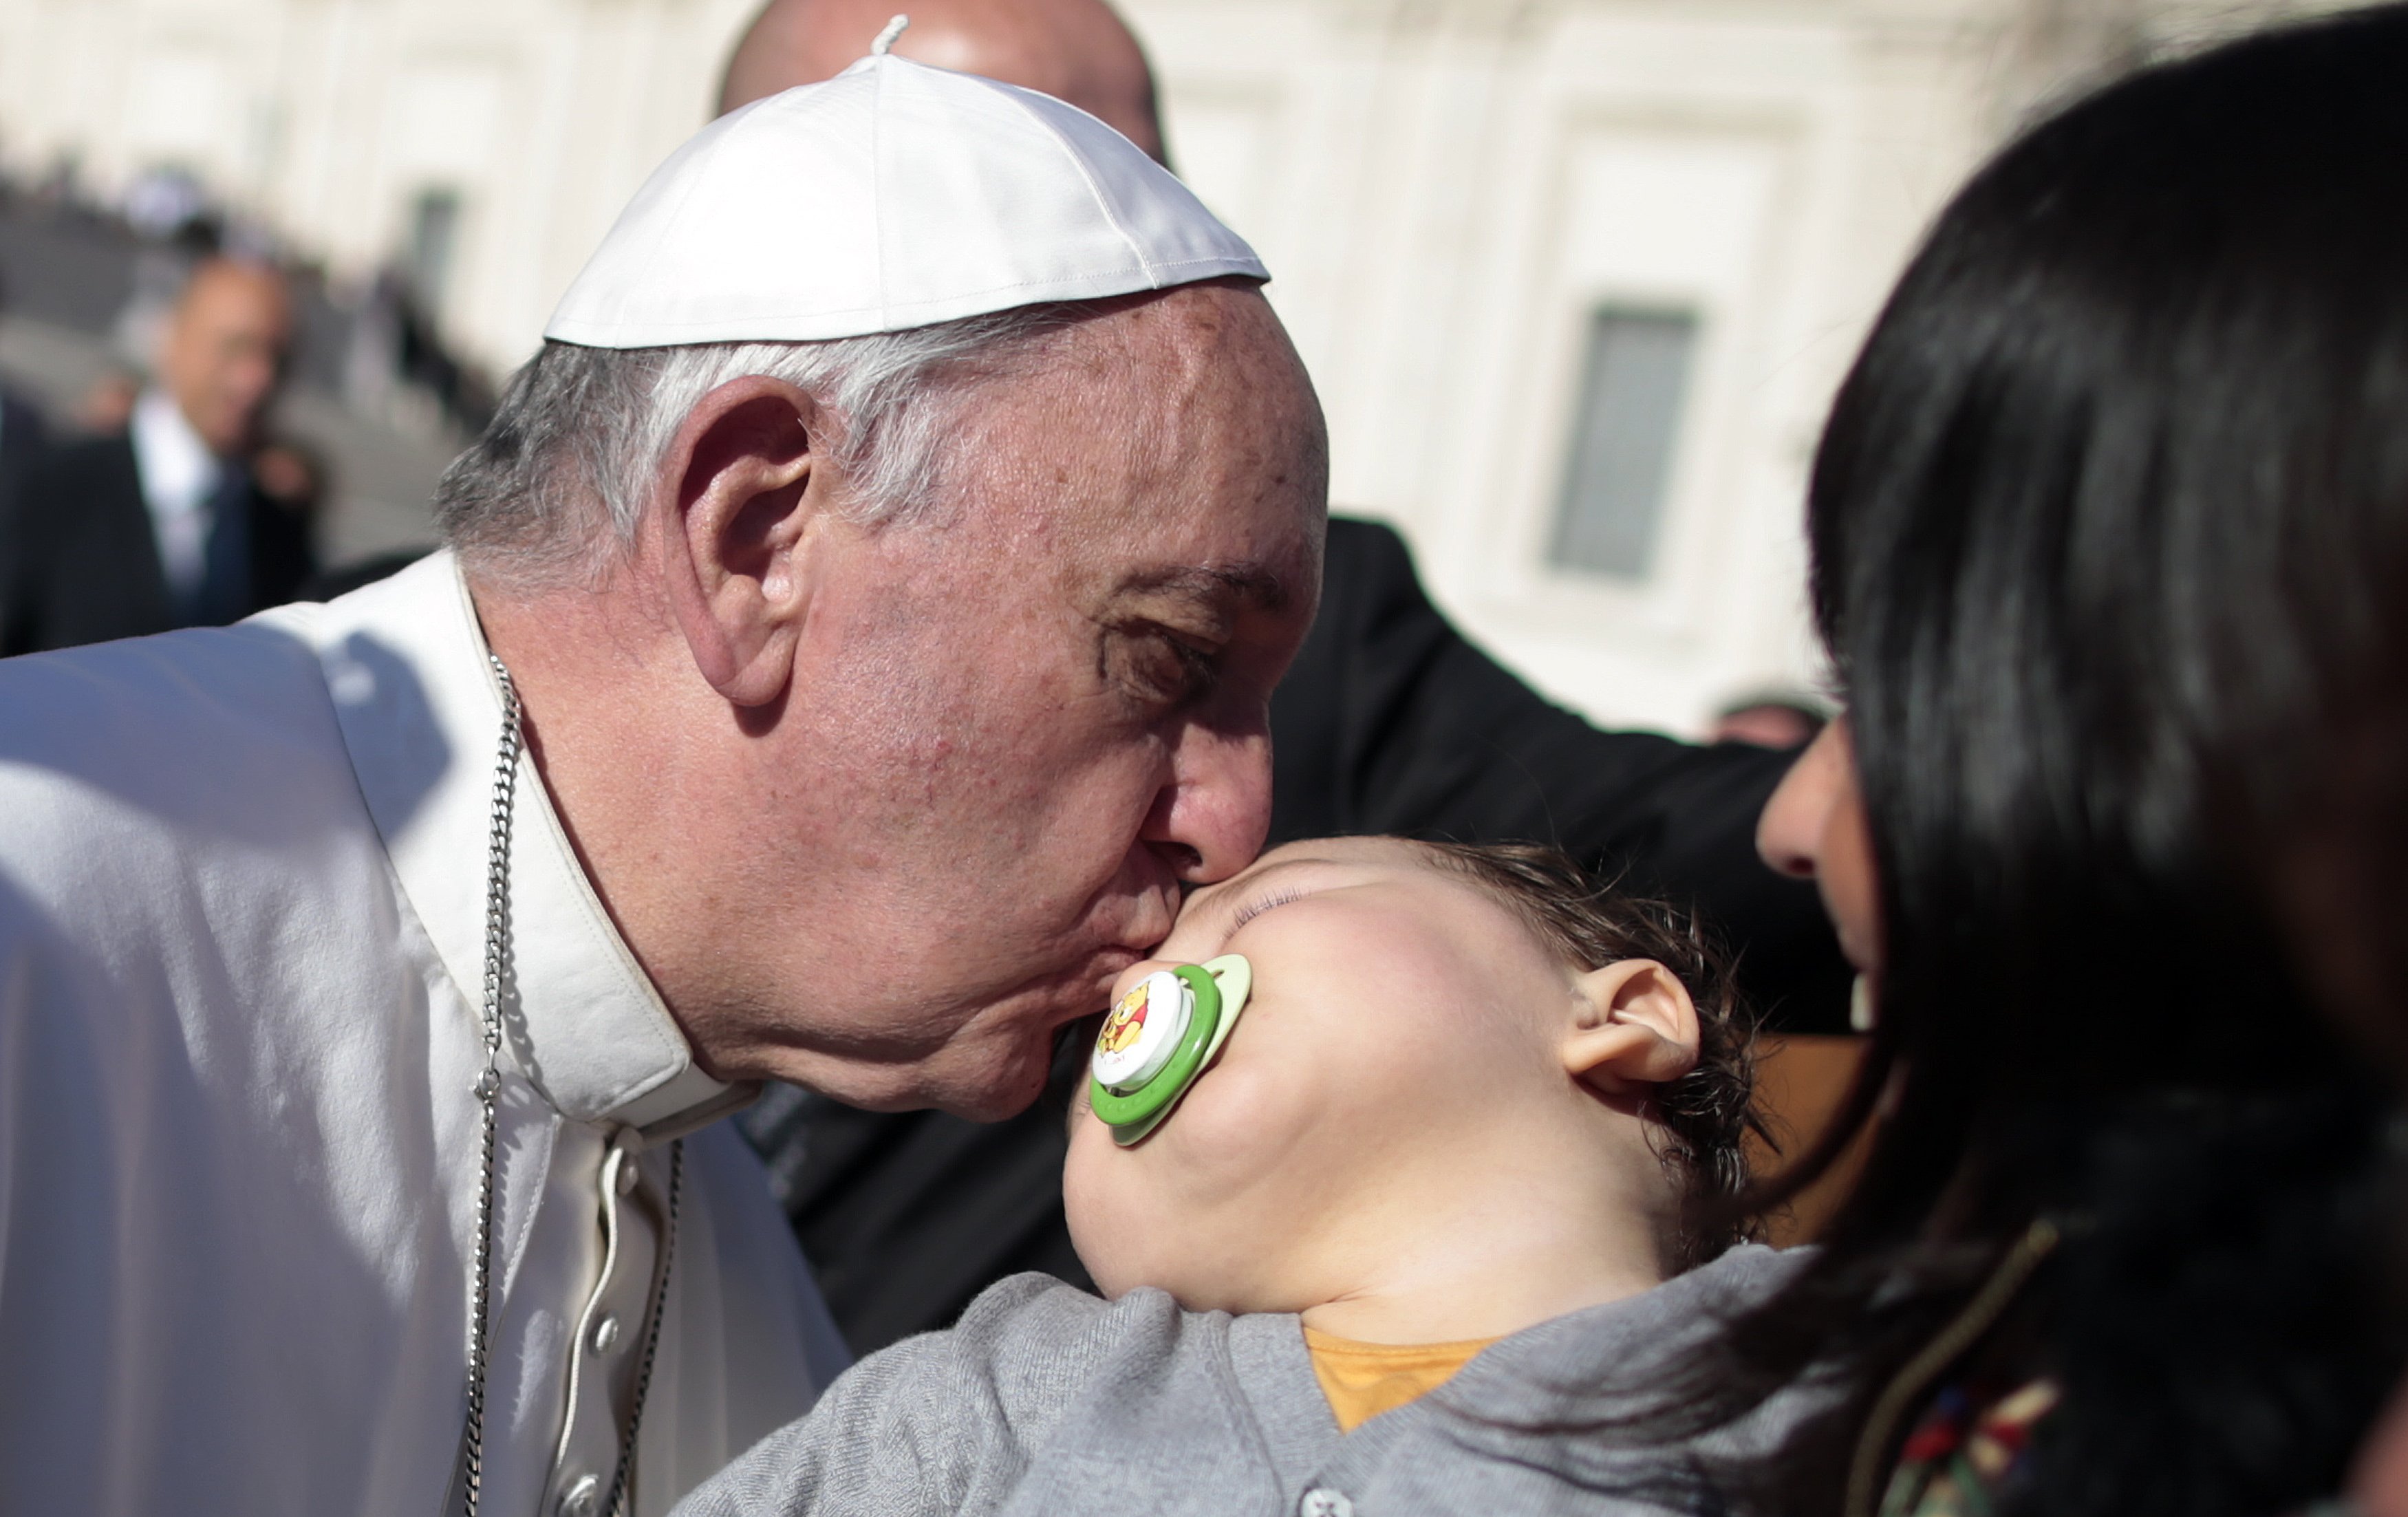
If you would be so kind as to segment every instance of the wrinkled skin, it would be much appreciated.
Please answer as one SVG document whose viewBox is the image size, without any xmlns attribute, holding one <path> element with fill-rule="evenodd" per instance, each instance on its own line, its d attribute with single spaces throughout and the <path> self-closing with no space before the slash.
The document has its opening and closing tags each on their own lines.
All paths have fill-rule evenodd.
<svg viewBox="0 0 2408 1517">
<path fill-rule="evenodd" d="M 1270 309 L 1251 288 L 1215 284 L 1117 303 L 961 401 L 941 502 L 923 518 L 865 527 L 816 438 L 832 423 L 800 393 L 766 379 L 735 381 L 704 400 L 676 442 L 641 554 L 602 592 L 518 595 L 493 582 L 477 587 L 489 634 L 522 680 L 537 758 L 597 889 L 707 1066 L 724 1079 L 781 1077 L 872 1109 L 932 1105 L 986 1119 L 1019 1110 L 1040 1090 L 1055 1028 L 1103 1007 L 1114 979 L 1168 933 L 1183 885 L 1228 877 L 1259 851 L 1270 812 L 1268 696 L 1309 627 L 1318 595 L 1326 449 L 1310 386 Z"/>
</svg>

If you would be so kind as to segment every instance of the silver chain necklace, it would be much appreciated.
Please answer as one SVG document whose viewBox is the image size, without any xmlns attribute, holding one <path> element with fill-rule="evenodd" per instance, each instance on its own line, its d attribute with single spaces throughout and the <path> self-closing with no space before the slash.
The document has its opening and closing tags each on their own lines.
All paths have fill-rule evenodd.
<svg viewBox="0 0 2408 1517">
<path fill-rule="evenodd" d="M 466 1407 L 457 1484 L 464 1517 L 479 1517 L 481 1498 L 483 1426 L 488 1377 L 498 1112 L 502 1081 L 497 1065 L 503 1033 L 500 1007 L 508 952 L 509 868 L 517 768 L 524 745 L 522 708 L 511 675 L 497 655 L 488 654 L 503 700 L 503 719 L 489 819 L 481 1024 L 485 1063 L 473 1087 L 482 1109 L 476 1238 L 472 1259 Z M 672 1144 L 661 1262 L 648 1306 L 648 1327 L 612 1481 L 599 1511 L 622 1514 L 632 1502 L 631 1475 L 636 1443 L 658 1348 L 666 1294 L 674 1261 L 682 1178 L 682 1140 Z"/>
</svg>

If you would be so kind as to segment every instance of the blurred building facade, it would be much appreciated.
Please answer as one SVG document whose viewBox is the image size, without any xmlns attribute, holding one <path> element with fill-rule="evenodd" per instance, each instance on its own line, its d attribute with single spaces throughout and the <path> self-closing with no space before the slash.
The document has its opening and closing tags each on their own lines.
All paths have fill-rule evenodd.
<svg viewBox="0 0 2408 1517">
<path fill-rule="evenodd" d="M 1161 73 L 1171 151 L 1182 174 L 1259 249 L 1331 418 L 1334 504 L 1399 523 L 1446 609 L 1553 695 L 1606 722 L 1698 733 L 1723 700 L 1813 680 L 1798 525 L 1806 465 L 1827 400 L 1914 238 L 1956 180 L 2038 103 L 2134 58 L 2299 5 L 2222 0 L 1119 0 Z M 347 279 L 398 269 L 452 347 L 502 373 L 531 352 L 550 308 L 635 184 L 708 115 L 724 58 L 758 0 L 0 0 L 0 164 L 25 179 L 63 172 L 104 194 L 174 167 Z"/>
</svg>

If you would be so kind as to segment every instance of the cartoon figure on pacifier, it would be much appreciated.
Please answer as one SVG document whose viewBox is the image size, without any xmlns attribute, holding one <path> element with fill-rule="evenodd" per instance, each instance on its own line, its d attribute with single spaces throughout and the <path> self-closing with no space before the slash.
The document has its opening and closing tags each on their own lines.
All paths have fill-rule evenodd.
<svg viewBox="0 0 2408 1517">
<path fill-rule="evenodd" d="M 1251 991 L 1252 966 L 1242 955 L 1231 954 L 1197 966 L 1181 966 L 1146 976 L 1123 995 L 1101 1028 L 1091 1062 L 1090 1101 L 1096 1115 L 1111 1127 L 1117 1144 L 1134 1145 L 1159 1124 L 1216 1054 L 1244 1007 Z"/>
<path fill-rule="evenodd" d="M 1098 1054 L 1116 1054 L 1135 1044 L 1141 1036 L 1146 1021 L 1146 1009 L 1149 997 L 1149 981 L 1135 986 L 1116 1006 L 1100 1031 L 1097 1045 Z"/>
</svg>

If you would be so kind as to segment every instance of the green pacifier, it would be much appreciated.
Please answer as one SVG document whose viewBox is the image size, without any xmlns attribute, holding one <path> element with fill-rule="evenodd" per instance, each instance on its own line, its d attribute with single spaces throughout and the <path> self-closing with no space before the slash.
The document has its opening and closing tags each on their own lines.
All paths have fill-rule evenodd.
<svg viewBox="0 0 2408 1517">
<path fill-rule="evenodd" d="M 1091 1060 L 1090 1099 L 1094 1113 L 1111 1127 L 1116 1144 L 1133 1146 L 1157 1126 L 1216 1054 L 1244 1008 L 1251 991 L 1252 968 L 1245 957 L 1231 953 L 1197 966 L 1181 966 L 1147 976 L 1120 998 L 1101 1029 Z"/>
</svg>

